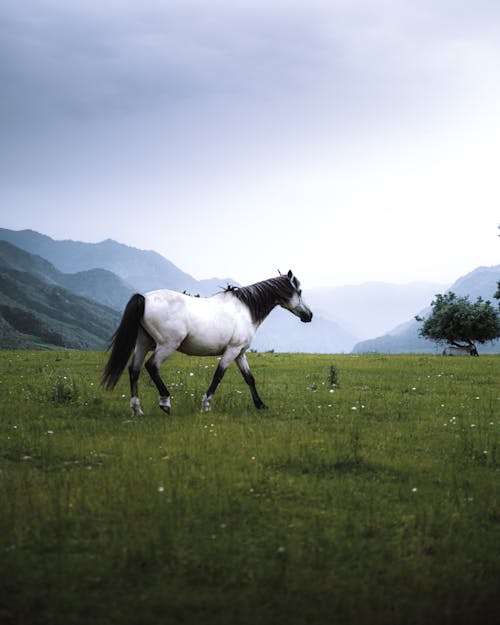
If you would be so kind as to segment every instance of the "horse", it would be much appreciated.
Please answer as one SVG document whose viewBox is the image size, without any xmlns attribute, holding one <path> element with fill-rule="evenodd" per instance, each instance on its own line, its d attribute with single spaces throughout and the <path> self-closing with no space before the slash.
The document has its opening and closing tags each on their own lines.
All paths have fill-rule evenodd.
<svg viewBox="0 0 500 625">
<path fill-rule="evenodd" d="M 475 346 L 471 344 L 466 346 L 454 345 L 450 345 L 445 348 L 442 353 L 443 356 L 478 356 L 477 350 Z"/>
<path fill-rule="evenodd" d="M 303 300 L 299 281 L 290 270 L 287 274 L 242 287 L 230 286 L 210 297 L 196 297 L 170 290 L 158 290 L 132 295 L 126 306 L 120 323 L 110 342 L 111 353 L 102 375 L 101 384 L 111 392 L 120 378 L 133 352 L 129 367 L 130 393 L 130 408 L 133 417 L 143 415 L 138 394 L 138 379 L 142 365 L 149 351 L 153 350 L 152 356 L 147 360 L 145 367 L 159 392 L 159 406 L 166 414 L 170 414 L 171 406 L 170 393 L 159 373 L 160 365 L 175 351 L 194 356 L 221 356 L 210 385 L 202 398 L 202 410 L 209 411 L 212 398 L 229 365 L 235 361 L 250 391 L 256 409 L 267 408 L 257 392 L 255 381 L 245 354 L 258 328 L 273 309 L 279 305 L 299 317 L 302 322 L 311 322 L 313 314 Z"/>
</svg>

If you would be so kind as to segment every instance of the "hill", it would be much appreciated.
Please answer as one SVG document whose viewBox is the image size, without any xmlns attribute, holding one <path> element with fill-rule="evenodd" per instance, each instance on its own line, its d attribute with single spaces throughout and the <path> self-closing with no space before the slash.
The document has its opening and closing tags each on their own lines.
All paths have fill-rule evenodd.
<svg viewBox="0 0 500 625">
<path fill-rule="evenodd" d="M 380 282 L 369 282 L 357 285 L 318 288 L 307 291 L 307 302 L 318 313 L 346 329 L 354 338 L 350 346 L 349 352 L 357 341 L 380 335 L 400 324 L 428 304 L 436 293 L 441 292 L 449 286 L 424 282 L 415 282 L 403 285 Z"/>
<path fill-rule="evenodd" d="M 90 243 L 67 240 L 59 241 L 31 230 L 15 231 L 0 228 L 0 240 L 4 240 L 32 254 L 38 255 L 47 260 L 62 272 L 72 274 L 97 269 L 107 270 L 117 275 L 134 291 L 144 292 L 157 289 L 164 288 L 204 295 L 211 295 L 228 281 L 216 278 L 209 280 L 198 281 L 156 252 L 142 250 L 122 244 L 110 239 L 97 243 Z"/>
<path fill-rule="evenodd" d="M 79 349 L 101 349 L 106 345 L 119 320 L 119 314 L 110 308 L 71 292 L 60 284 L 61 274 L 49 263 L 43 259 L 29 254 L 5 242 L 1 242 L 0 249 L 0 348 L 30 348 L 63 347 Z"/>
<path fill-rule="evenodd" d="M 302 324 L 288 313 L 279 309 L 273 312 L 258 331 L 252 347 L 260 351 L 329 353 L 350 352 L 358 353 L 369 352 L 402 353 L 412 352 L 431 353 L 440 349 L 434 343 L 418 337 L 419 325 L 413 319 L 415 314 L 427 315 L 426 307 L 437 292 L 445 292 L 443 285 L 424 283 L 401 285 L 373 282 L 352 286 L 306 290 L 305 299 L 314 312 L 314 323 L 307 325 Z M 152 289 L 165 288 L 208 296 L 213 294 L 228 283 L 239 284 L 233 280 L 221 279 L 197 280 L 157 253 L 130 247 L 109 239 L 97 244 L 72 241 L 56 241 L 47 236 L 30 230 L 18 231 L 0 229 L 0 266 L 10 269 L 7 273 L 10 278 L 26 273 L 48 285 L 52 285 L 120 312 L 133 291 L 145 292 Z M 487 268 L 479 268 L 459 279 L 450 289 L 460 295 L 469 295 L 473 300 L 479 295 L 486 299 L 491 299 L 500 275 L 500 266 Z M 359 338 L 373 336 L 379 332 L 382 336 L 359 342 Z M 495 346 L 485 346 L 481 351 L 496 350 Z M 5 317 L 0 328 L 5 335 Z"/>
<path fill-rule="evenodd" d="M 196 280 L 156 253 L 129 247 L 111 240 L 96 244 L 67 241 L 57 241 L 31 230 L 15 231 L 0 229 L 0 260 L 12 268 L 33 273 L 46 282 L 60 286 L 76 294 L 81 295 L 112 307 L 121 312 L 130 294 L 136 290 L 142 292 L 158 288 L 165 288 L 208 296 L 214 294 L 228 283 L 239 284 L 233 280 L 224 279 Z M 252 347 L 260 351 L 305 352 L 349 352 L 358 338 L 345 330 L 335 321 L 315 312 L 314 323 L 306 326 L 285 311 L 277 310 L 263 324 L 256 336 Z"/>
<path fill-rule="evenodd" d="M 406 322 L 394 328 L 391 332 L 379 337 L 357 343 L 353 349 L 353 353 L 439 353 L 443 348 L 434 342 L 420 337 L 418 332 L 421 325 L 415 319 L 411 319 Z M 497 289 L 497 283 L 500 279 L 500 265 L 490 267 L 480 267 L 458 279 L 447 291 L 451 291 L 460 296 L 469 296 L 472 302 L 480 296 L 486 300 L 494 301 L 493 296 Z M 496 353 L 500 351 L 500 343 L 497 341 L 480 347 L 480 352 L 487 353 Z M 431 313 L 431 307 L 429 306 L 414 314 L 424 317 Z"/>
<path fill-rule="evenodd" d="M 315 313 L 312 323 L 302 324 L 299 319 L 291 313 L 280 308 L 275 308 L 259 329 L 252 344 L 252 348 L 262 352 L 268 351 L 285 352 L 326 353 L 348 353 L 357 339 L 336 323 Z"/>
<path fill-rule="evenodd" d="M 56 284 L 76 294 L 96 301 L 117 310 L 122 310 L 134 290 L 132 286 L 128 285 L 120 278 L 111 272 L 103 269 L 93 269 L 72 274 L 66 274 L 58 270 L 49 262 L 40 256 L 29 253 L 3 240 L 0 240 L 0 266 L 18 271 L 31 273 L 50 284 Z"/>
</svg>

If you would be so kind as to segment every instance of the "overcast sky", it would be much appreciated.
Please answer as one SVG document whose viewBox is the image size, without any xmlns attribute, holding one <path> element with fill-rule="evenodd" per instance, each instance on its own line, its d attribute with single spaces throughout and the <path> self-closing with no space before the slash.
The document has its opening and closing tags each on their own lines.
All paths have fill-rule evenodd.
<svg viewBox="0 0 500 625">
<path fill-rule="evenodd" d="M 60 240 L 66 238 L 95 242 L 108 238 L 145 249 L 154 249 L 197 278 L 220 276 L 250 283 L 292 268 L 305 286 L 352 284 L 372 280 L 403 282 L 422 280 L 449 283 L 480 265 L 500 264 L 500 67 L 500 2 L 496 0 L 53 0 L 2 0 L 0 7 L 0 226 L 15 229 L 32 228 Z"/>
</svg>

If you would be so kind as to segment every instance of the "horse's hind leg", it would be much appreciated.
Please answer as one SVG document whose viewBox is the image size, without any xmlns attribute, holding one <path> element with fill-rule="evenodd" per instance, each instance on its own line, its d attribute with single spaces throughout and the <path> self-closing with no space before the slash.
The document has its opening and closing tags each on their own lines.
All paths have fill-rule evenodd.
<svg viewBox="0 0 500 625">
<path fill-rule="evenodd" d="M 129 367 L 130 391 L 131 391 L 130 407 L 132 416 L 142 416 L 143 412 L 140 405 L 140 401 L 138 395 L 138 381 L 142 364 L 148 351 L 154 347 L 152 340 L 144 331 L 140 330 L 138 336 L 135 349 L 134 354 Z"/>
<path fill-rule="evenodd" d="M 154 353 L 148 361 L 147 361 L 145 366 L 150 376 L 157 388 L 159 393 L 159 406 L 166 414 L 170 414 L 171 403 L 170 394 L 167 387 L 161 377 L 159 371 L 159 369 L 163 361 L 176 350 L 178 346 L 164 344 L 157 347 Z"/>
</svg>

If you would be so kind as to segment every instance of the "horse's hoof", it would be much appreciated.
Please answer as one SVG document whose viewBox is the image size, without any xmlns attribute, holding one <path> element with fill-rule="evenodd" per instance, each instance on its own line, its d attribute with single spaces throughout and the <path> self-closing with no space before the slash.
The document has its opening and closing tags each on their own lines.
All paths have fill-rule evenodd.
<svg viewBox="0 0 500 625">
<path fill-rule="evenodd" d="M 130 401 L 131 415 L 132 417 L 136 417 L 143 416 L 143 412 L 141 408 L 139 399 L 136 397 L 132 397 Z"/>
<path fill-rule="evenodd" d="M 160 396 L 159 400 L 159 406 L 165 413 L 169 415 L 171 406 L 170 396 L 168 396 L 164 397 Z"/>
<path fill-rule="evenodd" d="M 268 406 L 263 403 L 261 404 L 256 406 L 257 409 L 262 410 L 267 410 L 269 409 Z"/>
<path fill-rule="evenodd" d="M 206 394 L 203 396 L 202 403 L 202 412 L 206 413 L 209 412 L 210 412 L 210 399 L 212 398 L 209 399 Z"/>
</svg>

